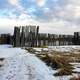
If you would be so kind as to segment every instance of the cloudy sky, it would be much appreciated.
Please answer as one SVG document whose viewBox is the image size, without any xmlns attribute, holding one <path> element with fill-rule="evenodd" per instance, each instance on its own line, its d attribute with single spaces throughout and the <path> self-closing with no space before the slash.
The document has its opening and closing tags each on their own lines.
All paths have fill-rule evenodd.
<svg viewBox="0 0 80 80">
<path fill-rule="evenodd" d="M 0 0 L 0 33 L 5 33 L 9 32 L 12 33 L 13 31 L 13 27 L 17 25 L 19 26 L 20 25 L 28 25 L 30 24 L 35 25 L 39 25 L 40 27 L 40 32 L 56 33 L 60 34 L 61 33 L 69 34 L 73 34 L 74 31 L 80 31 L 80 0 Z"/>
</svg>

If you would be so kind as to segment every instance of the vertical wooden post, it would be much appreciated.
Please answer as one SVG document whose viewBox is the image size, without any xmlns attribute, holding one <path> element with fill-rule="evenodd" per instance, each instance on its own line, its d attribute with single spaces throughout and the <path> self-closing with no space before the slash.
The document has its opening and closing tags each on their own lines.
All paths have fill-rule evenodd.
<svg viewBox="0 0 80 80">
<path fill-rule="evenodd" d="M 21 35 L 21 47 L 24 47 L 25 45 L 25 38 L 24 27 L 22 25 L 22 29 L 21 32 L 22 30 Z"/>
<path fill-rule="evenodd" d="M 29 45 L 29 26 L 26 26 L 25 29 L 25 46 L 28 47 Z"/>
<path fill-rule="evenodd" d="M 35 40 L 36 38 L 36 26 L 30 26 L 30 35 L 31 39 L 30 37 L 31 42 L 30 40 L 31 46 L 32 47 L 34 47 L 36 42 Z"/>
<path fill-rule="evenodd" d="M 20 47 L 20 28 L 18 27 L 14 27 L 14 45 L 12 46 L 16 47 Z"/>
<path fill-rule="evenodd" d="M 36 31 L 36 43 L 35 43 L 37 48 L 38 45 L 39 47 L 38 43 L 39 45 L 38 41 L 39 33 L 39 26 L 37 26 Z"/>
</svg>

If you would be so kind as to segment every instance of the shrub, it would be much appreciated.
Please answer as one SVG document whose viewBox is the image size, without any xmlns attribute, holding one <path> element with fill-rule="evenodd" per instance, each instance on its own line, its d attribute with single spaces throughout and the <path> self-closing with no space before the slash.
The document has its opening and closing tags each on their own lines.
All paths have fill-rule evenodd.
<svg viewBox="0 0 80 80">
<path fill-rule="evenodd" d="M 37 52 L 32 48 L 25 48 L 28 52 L 33 53 Z"/>
<path fill-rule="evenodd" d="M 62 68 L 58 71 L 60 72 L 58 72 L 53 75 L 57 76 L 70 75 L 72 74 L 72 69 L 65 67 L 63 68 Z"/>
<path fill-rule="evenodd" d="M 59 69 L 59 72 L 54 75 L 56 76 L 69 75 L 73 74 L 72 73 L 72 70 L 73 68 L 71 64 L 69 64 L 68 58 L 58 54 L 49 54 L 48 53 L 44 54 L 38 55 L 39 58 L 44 61 L 47 65 L 52 67 L 54 69 Z"/>
<path fill-rule="evenodd" d="M 80 80 L 80 75 L 77 76 L 79 77 L 73 77 L 69 80 Z"/>
</svg>

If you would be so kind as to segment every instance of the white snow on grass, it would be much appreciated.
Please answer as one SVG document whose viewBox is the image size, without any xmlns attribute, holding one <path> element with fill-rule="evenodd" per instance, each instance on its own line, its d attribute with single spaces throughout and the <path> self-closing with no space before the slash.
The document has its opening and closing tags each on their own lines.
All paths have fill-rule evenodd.
<svg viewBox="0 0 80 80">
<path fill-rule="evenodd" d="M 80 63 L 71 63 L 69 64 L 73 65 L 74 69 L 73 68 L 73 72 L 79 73 L 80 75 Z"/>
<path fill-rule="evenodd" d="M 6 45 L 8 44 L 2 45 L 4 44 L 0 45 L 0 48 L 11 48 L 13 46 L 11 45 Z"/>
<path fill-rule="evenodd" d="M 3 66 L 1 67 L 0 68 L 0 80 L 57 80 L 52 74 L 50 70 L 45 64 L 46 63 L 44 63 L 40 60 L 34 55 L 29 54 L 28 52 L 22 49 L 18 48 L 13 48 L 5 47 L 5 46 L 1 48 L 1 45 L 0 47 L 0 58 L 5 58 L 4 62 L 5 62 Z"/>
<path fill-rule="evenodd" d="M 44 51 L 49 51 L 49 49 L 47 48 L 32 48 L 39 52 Z"/>
<path fill-rule="evenodd" d="M 42 50 L 45 51 L 54 51 L 67 52 L 71 52 L 75 50 L 80 50 L 80 46 L 78 44 L 77 46 L 73 45 L 70 45 L 66 46 L 48 46 L 48 48 L 32 48 L 34 49 L 38 52 L 41 52 Z"/>
<path fill-rule="evenodd" d="M 58 76 L 56 77 L 52 75 L 55 73 L 56 73 L 56 71 L 51 69 L 52 68 L 50 68 L 43 62 L 39 59 L 33 54 L 28 53 L 28 52 L 23 49 L 19 48 L 14 48 L 10 45 L 0 45 L 0 58 L 4 58 L 5 60 L 1 62 L 3 62 L 3 66 L 1 67 L 0 68 L 0 80 L 69 80 L 71 76 Z M 49 50 L 64 51 L 73 51 L 75 49 L 80 50 L 80 46 L 52 46 L 54 47 L 44 48 L 33 48 L 37 51 L 41 51 L 42 49 L 46 51 Z M 71 63 L 74 67 L 75 68 L 74 71 L 80 71 L 79 66 L 80 68 L 80 64 L 77 63 L 73 64 L 75 63 Z"/>
<path fill-rule="evenodd" d="M 49 46 L 48 48 L 56 51 L 67 52 L 72 52 L 74 50 L 80 50 L 80 46 L 78 44 L 77 46 L 73 45 L 70 45 L 66 46 Z"/>
</svg>

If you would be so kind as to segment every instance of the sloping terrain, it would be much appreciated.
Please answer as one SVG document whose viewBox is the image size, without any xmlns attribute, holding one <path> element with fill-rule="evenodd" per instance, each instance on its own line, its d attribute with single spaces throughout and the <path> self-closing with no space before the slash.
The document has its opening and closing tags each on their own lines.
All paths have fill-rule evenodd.
<svg viewBox="0 0 80 80">
<path fill-rule="evenodd" d="M 44 63 L 35 56 L 36 55 L 30 54 L 26 51 L 22 49 L 18 48 L 10 48 L 10 46 L 3 46 L 1 47 L 0 45 L 0 65 L 3 65 L 1 66 L 0 67 L 0 80 L 56 80 L 49 69 L 45 64 L 46 63 Z"/>
</svg>

